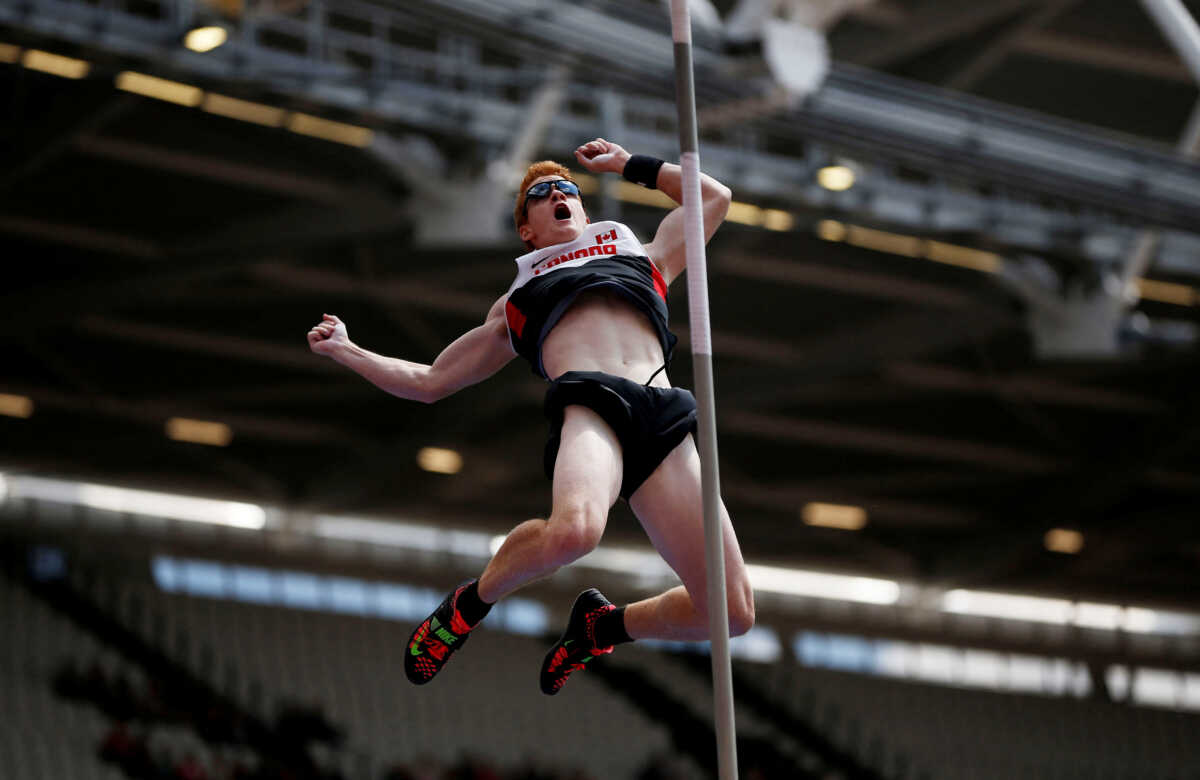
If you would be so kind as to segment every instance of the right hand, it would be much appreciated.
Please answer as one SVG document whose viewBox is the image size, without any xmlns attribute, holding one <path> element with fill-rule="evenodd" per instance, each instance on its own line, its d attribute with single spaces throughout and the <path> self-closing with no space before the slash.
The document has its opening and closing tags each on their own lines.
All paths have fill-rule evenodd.
<svg viewBox="0 0 1200 780">
<path fill-rule="evenodd" d="M 310 348 L 316 354 L 330 356 L 335 350 L 350 344 L 345 324 L 334 315 L 324 314 L 322 321 L 315 326 L 308 332 L 307 337 Z"/>
<path fill-rule="evenodd" d="M 575 151 L 575 156 L 578 162 L 587 170 L 594 173 L 611 172 L 621 174 L 631 155 L 624 148 L 617 144 L 609 142 L 602 138 L 598 138 L 578 147 Z"/>
</svg>

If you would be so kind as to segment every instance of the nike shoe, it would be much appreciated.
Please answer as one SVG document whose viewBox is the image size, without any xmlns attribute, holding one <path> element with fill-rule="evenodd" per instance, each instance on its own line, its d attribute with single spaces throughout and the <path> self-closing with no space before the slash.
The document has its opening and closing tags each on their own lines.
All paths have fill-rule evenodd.
<svg viewBox="0 0 1200 780">
<path fill-rule="evenodd" d="M 404 666 L 406 675 L 410 682 L 420 685 L 429 682 L 442 668 L 453 654 L 464 645 L 473 627 L 467 624 L 455 606 L 459 594 L 472 583 L 468 582 L 461 585 L 442 602 L 411 634 L 404 655 Z"/>
<path fill-rule="evenodd" d="M 583 592 L 577 597 L 570 614 L 566 630 L 546 656 L 541 668 L 540 679 L 541 692 L 548 695 L 555 695 L 565 684 L 570 674 L 582 670 L 595 657 L 613 652 L 613 646 L 598 648 L 595 642 L 595 622 L 601 616 L 616 609 L 599 591 L 593 588 Z"/>
</svg>

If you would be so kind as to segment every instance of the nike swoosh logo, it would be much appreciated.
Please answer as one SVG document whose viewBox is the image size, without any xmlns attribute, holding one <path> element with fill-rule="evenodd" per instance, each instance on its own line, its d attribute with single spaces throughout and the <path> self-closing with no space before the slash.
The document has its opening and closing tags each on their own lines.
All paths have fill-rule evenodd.
<svg viewBox="0 0 1200 780">
<path fill-rule="evenodd" d="M 415 657 L 423 654 L 423 650 L 420 650 L 420 645 L 424 640 L 428 632 L 426 631 L 421 631 L 413 637 L 409 648 L 411 655 Z"/>
</svg>

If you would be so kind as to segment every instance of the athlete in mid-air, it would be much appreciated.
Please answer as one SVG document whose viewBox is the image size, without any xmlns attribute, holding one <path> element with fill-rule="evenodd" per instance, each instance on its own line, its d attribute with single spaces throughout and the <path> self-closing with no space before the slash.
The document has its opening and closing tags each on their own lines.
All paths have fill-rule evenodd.
<svg viewBox="0 0 1200 780">
<path fill-rule="evenodd" d="M 678 575 L 683 585 L 618 609 L 594 588 L 576 598 L 565 631 L 542 663 L 540 685 L 544 694 L 556 694 L 571 673 L 622 643 L 638 639 L 699 640 L 709 636 L 700 463 L 694 440 L 696 404 L 690 392 L 671 387 L 665 370 L 676 340 L 667 323 L 667 287 L 685 268 L 684 211 L 677 207 L 663 219 L 651 243 L 644 247 L 627 226 L 614 222 L 590 223 L 568 168 L 547 160 L 530 166 L 518 191 L 514 213 L 517 232 L 530 251 L 516 259 L 516 280 L 492 305 L 483 324 L 456 339 L 429 365 L 380 356 L 351 343 L 344 322 L 328 314 L 307 334 L 311 350 L 345 365 L 392 395 L 428 404 L 488 378 L 519 354 L 550 384 L 544 405 L 551 424 L 544 465 L 552 483 L 552 506 L 549 519 L 530 519 L 514 527 L 478 579 L 458 587 L 414 631 L 404 652 L 406 674 L 414 684 L 428 683 L 463 644 L 496 601 L 590 552 L 599 544 L 610 509 L 619 496 L 626 500 L 659 553 Z M 619 145 L 598 138 L 575 149 L 578 164 L 594 173 L 616 173 L 682 202 L 681 167 L 645 155 L 631 155 Z M 730 634 L 746 633 L 754 622 L 754 596 L 729 516 L 721 504 Z M 731 197 L 729 189 L 705 174 L 700 177 L 706 242 L 726 216 Z"/>
</svg>

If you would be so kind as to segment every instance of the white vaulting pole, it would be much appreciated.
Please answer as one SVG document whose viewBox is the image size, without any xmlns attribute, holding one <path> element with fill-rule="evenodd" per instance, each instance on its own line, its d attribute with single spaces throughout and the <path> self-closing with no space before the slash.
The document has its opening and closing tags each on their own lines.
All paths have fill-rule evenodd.
<svg viewBox="0 0 1200 780">
<path fill-rule="evenodd" d="M 707 587 L 714 696 L 714 720 L 717 738 L 718 776 L 721 780 L 737 780 L 737 764 L 725 575 L 723 532 L 720 516 L 720 490 L 715 415 L 715 402 L 702 203 L 701 196 L 697 125 L 691 45 L 691 29 L 688 0 L 671 0 L 677 106 L 681 153 L 690 325 L 699 420 L 699 452 L 702 463 L 702 486 L 706 543 Z"/>
</svg>

